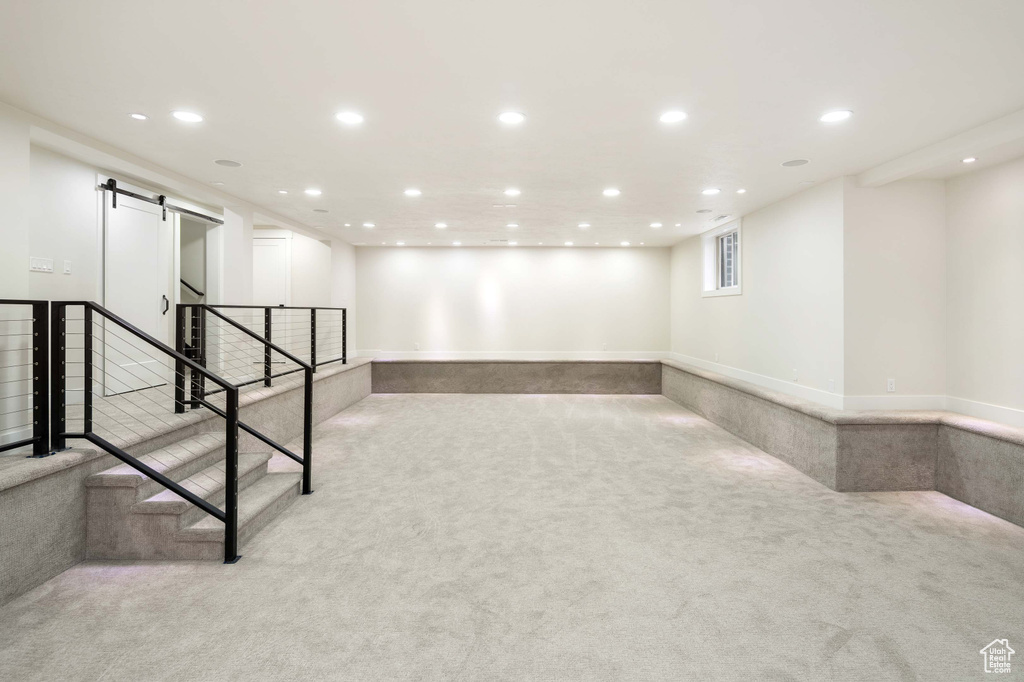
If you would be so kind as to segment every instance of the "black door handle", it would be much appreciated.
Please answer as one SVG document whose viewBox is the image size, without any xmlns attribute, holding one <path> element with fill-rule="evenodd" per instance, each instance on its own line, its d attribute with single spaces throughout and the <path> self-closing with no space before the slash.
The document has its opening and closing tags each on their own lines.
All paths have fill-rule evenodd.
<svg viewBox="0 0 1024 682">
<path fill-rule="evenodd" d="M 162 314 L 166 315 L 169 310 L 169 299 L 165 296 L 167 295 L 162 295 L 162 297 L 164 304 L 164 308 Z"/>
</svg>

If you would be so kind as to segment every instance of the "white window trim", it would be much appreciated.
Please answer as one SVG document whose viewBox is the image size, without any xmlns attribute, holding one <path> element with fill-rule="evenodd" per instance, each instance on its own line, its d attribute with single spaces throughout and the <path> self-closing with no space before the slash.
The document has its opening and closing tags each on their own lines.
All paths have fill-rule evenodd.
<svg viewBox="0 0 1024 682">
<path fill-rule="evenodd" d="M 713 297 L 741 295 L 743 282 L 742 265 L 743 240 L 740 220 L 734 220 L 719 226 L 702 234 L 702 278 L 701 285 L 703 297 Z M 719 278 L 717 245 L 719 237 L 733 231 L 737 233 L 738 248 L 736 254 L 735 268 L 737 279 L 737 285 L 723 289 L 718 287 Z"/>
</svg>

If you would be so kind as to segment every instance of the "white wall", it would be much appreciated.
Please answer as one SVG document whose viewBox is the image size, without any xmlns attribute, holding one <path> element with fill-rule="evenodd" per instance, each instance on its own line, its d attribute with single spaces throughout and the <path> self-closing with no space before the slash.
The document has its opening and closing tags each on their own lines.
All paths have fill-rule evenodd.
<svg viewBox="0 0 1024 682">
<path fill-rule="evenodd" d="M 608 249 L 602 248 L 359 248 L 356 257 L 356 287 L 359 316 L 357 346 L 361 353 L 389 357 L 663 357 L 669 345 L 669 250 L 661 248 Z"/>
<path fill-rule="evenodd" d="M 674 358 L 773 389 L 841 407 L 844 380 L 843 333 L 843 178 L 812 188 L 743 217 L 741 242 L 742 296 L 701 297 L 701 236 L 689 238 L 672 249 L 671 285 L 672 353 Z"/>
<path fill-rule="evenodd" d="M 945 295 L 945 185 L 943 181 L 902 181 L 876 188 L 860 188 L 851 177 L 846 182 L 844 201 L 844 302 L 845 406 L 849 409 L 943 409 L 945 391 L 945 328 L 946 324 Z M 896 392 L 887 392 L 887 379 L 896 380 Z"/>
<path fill-rule="evenodd" d="M 947 184 L 947 373 L 948 405 L 952 409 L 1024 426 L 1024 157 L 1011 162 L 952 179 Z"/>
<path fill-rule="evenodd" d="M 332 298 L 332 250 L 329 243 L 311 238 L 299 233 L 293 233 L 292 243 L 291 290 L 291 304 L 297 306 L 330 306 Z"/>
<path fill-rule="evenodd" d="M 331 306 L 346 308 L 347 331 L 350 350 L 355 351 L 356 330 L 358 325 L 357 315 L 356 276 L 356 248 L 350 244 L 334 239 L 331 243 Z"/>
<path fill-rule="evenodd" d="M 53 300 L 65 299 L 102 301 L 102 229 L 100 219 L 101 194 L 97 187 L 97 170 L 64 156 L 34 145 L 31 149 L 30 256 L 53 259 L 53 273 L 29 272 L 31 298 Z M 63 274 L 64 260 L 71 262 L 71 275 Z"/>
<path fill-rule="evenodd" d="M 29 253 L 30 169 L 30 126 L 17 112 L 0 103 L 0 204 L 3 208 L 0 216 L 0 298 L 29 298 L 28 266 Z"/>
</svg>

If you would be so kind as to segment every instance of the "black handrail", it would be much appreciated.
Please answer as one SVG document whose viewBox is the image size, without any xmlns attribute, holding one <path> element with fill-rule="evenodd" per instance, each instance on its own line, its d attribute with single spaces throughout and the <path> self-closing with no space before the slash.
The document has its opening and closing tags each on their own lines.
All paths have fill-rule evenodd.
<svg viewBox="0 0 1024 682">
<path fill-rule="evenodd" d="M 186 320 L 187 314 L 191 317 L 192 339 L 191 352 L 197 355 L 202 363 L 206 363 L 206 325 L 204 313 L 209 313 L 263 346 L 264 350 L 264 385 L 270 387 L 273 378 L 300 371 L 304 372 L 303 413 L 303 454 L 301 458 L 287 448 L 240 421 L 239 427 L 271 447 L 302 465 L 302 495 L 312 494 L 312 433 L 313 367 L 269 340 L 269 321 L 266 329 L 268 337 L 261 336 L 207 304 L 178 304 L 176 318 L 176 344 L 184 357 Z M 216 412 L 220 411 L 204 399 L 212 392 L 207 392 L 201 382 L 190 381 L 190 396 L 186 399 L 185 392 L 184 371 L 177 374 L 176 387 L 176 403 L 183 412 L 186 401 L 194 407 L 201 405 Z M 274 375 L 271 371 L 271 356 L 274 351 L 298 366 L 299 370 L 293 370 Z M 260 381 L 254 380 L 234 384 L 235 392 L 241 387 Z"/>
<path fill-rule="evenodd" d="M 217 304 L 219 305 L 206 305 L 208 309 L 264 310 L 264 337 L 267 341 L 272 339 L 272 311 L 277 310 L 302 310 L 309 311 L 310 317 L 310 364 L 315 372 L 318 366 L 339 362 L 347 365 L 347 308 L 343 307 L 309 306 L 290 306 L 280 305 L 274 306 Z M 341 341 L 341 356 L 330 360 L 318 361 L 317 356 L 317 311 L 340 311 L 342 324 Z M 265 386 L 270 386 L 270 379 L 281 375 L 271 375 L 268 370 L 265 382 Z M 270 361 L 268 348 L 264 364 L 269 368 Z M 222 319 L 226 319 L 223 315 L 219 315 Z"/>
<path fill-rule="evenodd" d="M 201 297 L 205 297 L 205 293 L 199 290 L 184 279 L 180 278 L 179 282 L 183 285 L 197 296 Z"/>
<path fill-rule="evenodd" d="M 31 399 L 32 437 L 0 445 L 0 452 L 11 450 L 32 445 L 32 457 L 43 457 L 51 454 L 49 438 L 49 325 L 48 302 L 43 300 L 0 299 L 0 305 L 11 306 L 27 306 L 31 308 L 31 367 L 32 381 Z"/>
<path fill-rule="evenodd" d="M 52 354 L 51 389 L 51 439 L 55 450 L 65 449 L 67 438 L 83 439 L 103 449 L 134 469 L 151 478 L 225 524 L 224 563 L 236 563 L 240 558 L 238 551 L 238 389 L 225 380 L 96 303 L 88 301 L 54 301 L 51 307 Z M 122 449 L 96 434 L 92 430 L 92 320 L 94 312 L 174 360 L 177 372 L 187 368 L 224 389 L 226 398 L 225 409 L 219 413 L 225 420 L 225 466 L 226 470 L 225 507 L 223 511 L 137 459 Z M 67 310 L 68 306 L 82 306 L 84 314 L 84 411 L 82 432 L 71 432 L 66 429 L 66 366 Z M 179 404 L 176 397 L 176 411 Z"/>
</svg>

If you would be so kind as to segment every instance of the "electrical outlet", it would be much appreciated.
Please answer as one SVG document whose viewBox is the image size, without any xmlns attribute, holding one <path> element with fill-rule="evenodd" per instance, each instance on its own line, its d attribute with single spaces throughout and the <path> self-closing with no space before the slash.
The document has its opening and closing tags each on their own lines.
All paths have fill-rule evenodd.
<svg viewBox="0 0 1024 682">
<path fill-rule="evenodd" d="M 835 383 L 834 379 L 829 379 L 827 382 L 827 390 L 832 393 L 836 392 L 835 391 Z"/>
<path fill-rule="evenodd" d="M 720 354 L 716 353 L 714 355 L 714 362 L 718 363 L 719 361 L 719 355 Z"/>
<path fill-rule="evenodd" d="M 893 378 L 887 378 L 887 392 L 896 392 L 896 380 Z"/>
<path fill-rule="evenodd" d="M 796 369 L 794 368 L 792 371 L 792 381 L 796 383 L 797 381 L 798 383 L 798 374 Z"/>
<path fill-rule="evenodd" d="M 70 260 L 64 260 L 63 269 L 63 274 L 68 275 L 72 274 L 72 264 Z"/>
<path fill-rule="evenodd" d="M 416 342 L 414 345 L 414 349 L 417 351 L 421 350 L 420 349 L 420 345 L 419 342 Z"/>
<path fill-rule="evenodd" d="M 53 259 L 48 258 L 30 257 L 30 271 L 53 273 Z"/>
</svg>

